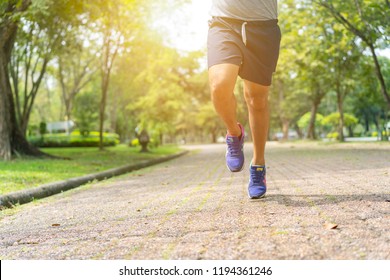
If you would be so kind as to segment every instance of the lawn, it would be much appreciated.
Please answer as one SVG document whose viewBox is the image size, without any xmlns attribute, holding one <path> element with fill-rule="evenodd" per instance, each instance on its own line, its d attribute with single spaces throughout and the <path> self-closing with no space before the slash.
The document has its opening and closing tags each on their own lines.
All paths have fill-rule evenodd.
<svg viewBox="0 0 390 280">
<path fill-rule="evenodd" d="M 107 148 L 103 151 L 100 151 L 96 148 L 45 148 L 41 151 L 57 156 L 71 159 L 46 159 L 24 158 L 18 158 L 8 162 L 0 161 L 0 195 L 28 188 L 35 187 L 39 185 L 52 182 L 71 178 L 101 171 L 116 167 L 135 163 L 142 160 L 156 158 L 167 155 L 173 154 L 181 150 L 176 146 L 163 146 L 158 148 L 152 149 L 150 153 L 139 153 L 140 147 L 129 147 L 125 145 L 118 145 L 118 146 Z"/>
</svg>

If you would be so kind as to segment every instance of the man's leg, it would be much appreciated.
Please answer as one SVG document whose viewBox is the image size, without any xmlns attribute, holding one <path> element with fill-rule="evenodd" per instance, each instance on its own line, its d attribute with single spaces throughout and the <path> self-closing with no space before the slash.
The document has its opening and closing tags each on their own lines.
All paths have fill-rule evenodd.
<svg viewBox="0 0 390 280">
<path fill-rule="evenodd" d="M 236 109 L 236 100 L 234 94 L 234 89 L 238 74 L 239 66 L 232 64 L 220 64 L 209 67 L 209 82 L 211 93 L 211 97 L 216 111 L 221 118 L 225 125 L 227 129 L 228 134 L 234 136 L 240 136 L 241 132 L 240 128 L 237 124 Z"/>
<path fill-rule="evenodd" d="M 245 99 L 247 104 L 249 116 L 249 121 L 252 135 L 254 151 L 253 154 L 252 165 L 265 165 L 265 147 L 268 135 L 269 121 L 268 96 L 269 87 L 258 84 L 245 80 L 244 81 L 244 89 Z"/>
<path fill-rule="evenodd" d="M 219 64 L 209 68 L 209 74 L 211 93 L 215 109 L 223 121 L 227 129 L 226 142 L 227 146 L 226 159 L 226 165 L 231 172 L 237 172 L 241 171 L 244 165 L 245 158 L 244 157 L 243 149 L 245 134 L 242 126 L 238 124 L 236 114 L 236 100 L 233 92 L 237 77 L 239 68 L 237 65 L 231 64 Z"/>
<path fill-rule="evenodd" d="M 269 87 L 260 85 L 246 80 L 244 82 L 244 91 L 246 102 L 248 107 L 249 119 L 253 141 L 253 156 L 249 171 L 250 174 L 248 188 L 248 193 L 249 197 L 254 199 L 263 197 L 265 194 L 267 189 L 266 182 L 265 151 L 265 146 L 267 138 L 269 123 L 268 96 Z"/>
</svg>

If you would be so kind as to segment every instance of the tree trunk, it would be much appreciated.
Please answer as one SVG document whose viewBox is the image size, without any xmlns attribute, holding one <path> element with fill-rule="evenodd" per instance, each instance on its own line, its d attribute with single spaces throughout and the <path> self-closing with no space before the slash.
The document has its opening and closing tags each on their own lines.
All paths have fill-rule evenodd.
<svg viewBox="0 0 390 280">
<path fill-rule="evenodd" d="M 163 140 L 164 139 L 163 135 L 164 137 L 163 133 L 160 132 L 159 137 L 160 141 L 159 145 L 163 145 Z"/>
<path fill-rule="evenodd" d="M 353 127 L 352 126 L 348 126 L 348 135 L 349 137 L 353 137 L 354 135 L 353 131 Z"/>
<path fill-rule="evenodd" d="M 7 96 L 6 92 L 7 92 L 6 84 L 7 86 L 7 77 L 6 73 L 7 69 L 7 64 L 4 52 L 3 53 L 3 48 L 0 48 L 0 159 L 6 160 L 10 160 L 12 151 L 11 148 L 11 134 L 9 105 Z"/>
<path fill-rule="evenodd" d="M 108 80 L 106 79 L 107 77 L 104 73 L 102 76 L 102 95 L 100 104 L 99 119 L 99 139 L 100 137 L 99 145 L 99 149 L 101 150 L 105 149 L 104 148 L 103 138 L 104 128 L 105 110 L 107 97 L 108 85 Z"/>
<path fill-rule="evenodd" d="M 119 103 L 120 102 L 118 96 L 118 94 L 113 94 L 110 98 L 112 101 L 112 108 L 110 112 L 110 127 L 113 132 L 118 133 L 118 112 L 117 114 L 119 108 L 121 107 Z"/>
<path fill-rule="evenodd" d="M 304 136 L 302 131 L 297 124 L 296 126 L 295 124 L 294 128 L 297 133 L 299 139 L 303 139 Z"/>
<path fill-rule="evenodd" d="M 22 133 L 20 129 L 17 121 L 14 102 L 10 82 L 9 69 L 8 65 L 10 61 L 11 54 L 15 41 L 17 30 L 17 22 L 12 20 L 8 17 L 2 19 L 2 23 L 0 26 L 0 159 L 6 160 L 10 160 L 12 154 L 22 154 L 34 156 L 42 156 L 47 155 L 41 152 L 36 148 L 30 145 Z M 21 11 L 26 10 L 30 4 L 30 1 L 24 0 L 18 8 Z M 15 12 L 10 5 L 10 13 Z"/>
<path fill-rule="evenodd" d="M 386 101 L 389 108 L 390 108 L 390 97 L 388 92 L 387 91 L 386 85 L 385 82 L 381 69 L 375 50 L 374 46 L 372 44 L 368 44 L 374 61 L 375 67 L 375 71 L 381 86 L 381 91 Z"/>
<path fill-rule="evenodd" d="M 213 129 L 211 133 L 212 139 L 212 143 L 217 143 L 217 130 L 215 129 L 214 130 Z"/>
<path fill-rule="evenodd" d="M 23 111 L 22 118 L 19 119 L 21 131 L 23 134 L 23 136 L 26 136 L 27 131 L 30 118 L 32 109 L 41 83 L 46 72 L 46 68 L 49 61 L 49 59 L 45 57 L 42 68 L 37 79 L 38 80 L 33 81 L 33 85 L 28 95 L 28 99 L 24 101 L 24 106 Z M 26 78 L 27 80 L 27 75 Z"/>
<path fill-rule="evenodd" d="M 284 120 L 283 119 L 282 124 L 283 140 L 288 140 L 289 138 L 289 122 L 290 124 L 289 120 Z"/>
<path fill-rule="evenodd" d="M 316 117 L 318 109 L 319 103 L 316 99 L 312 104 L 310 122 L 309 120 L 309 125 L 307 134 L 307 138 L 313 140 L 317 139 L 317 136 L 315 131 L 315 127 Z"/>
<path fill-rule="evenodd" d="M 100 106 L 99 135 L 100 140 L 99 143 L 99 149 L 102 150 L 104 149 L 103 138 L 103 133 L 105 113 L 106 104 L 107 100 L 107 96 L 109 85 L 111 70 L 113 66 L 114 61 L 118 52 L 119 46 L 120 45 L 119 40 L 115 42 L 112 41 L 111 34 L 112 30 L 105 30 L 104 35 L 103 59 L 101 67 L 102 81 L 101 85 L 102 94 Z"/>
<path fill-rule="evenodd" d="M 64 102 L 65 108 L 65 119 L 69 122 L 72 118 L 72 114 L 73 104 L 76 96 L 88 83 L 90 81 L 95 70 L 88 73 L 88 68 L 93 59 L 90 59 L 82 68 L 80 64 L 75 65 L 73 62 L 70 70 L 64 63 L 63 58 L 59 55 L 58 62 L 58 78 L 60 82 L 62 94 L 62 98 Z M 70 74 L 71 69 L 74 76 L 72 82 L 68 77 L 73 75 Z M 81 52 L 77 53 L 77 57 L 81 56 Z M 61 114 L 61 119 L 63 117 Z"/>
<path fill-rule="evenodd" d="M 364 113 L 365 130 L 365 134 L 367 134 L 369 132 L 370 128 L 370 123 L 368 113 Z"/>
<path fill-rule="evenodd" d="M 338 89 L 337 94 L 337 102 L 338 110 L 340 114 L 340 117 L 338 130 L 339 134 L 338 138 L 340 142 L 344 142 L 345 141 L 344 136 L 343 127 L 344 129 L 344 123 L 343 106 L 343 101 L 342 94 Z"/>
</svg>

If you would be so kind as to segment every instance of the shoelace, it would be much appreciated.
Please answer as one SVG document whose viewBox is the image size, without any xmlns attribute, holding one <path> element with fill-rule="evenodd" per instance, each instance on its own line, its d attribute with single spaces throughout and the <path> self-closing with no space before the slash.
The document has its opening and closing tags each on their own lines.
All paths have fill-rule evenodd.
<svg viewBox="0 0 390 280">
<path fill-rule="evenodd" d="M 264 184 L 265 170 L 261 171 L 255 171 L 250 172 L 251 181 L 255 184 Z"/>
<path fill-rule="evenodd" d="M 229 154 L 233 156 L 237 156 L 240 155 L 241 151 L 241 145 L 240 141 L 228 141 L 233 138 L 232 137 L 228 137 L 227 145 Z"/>
</svg>

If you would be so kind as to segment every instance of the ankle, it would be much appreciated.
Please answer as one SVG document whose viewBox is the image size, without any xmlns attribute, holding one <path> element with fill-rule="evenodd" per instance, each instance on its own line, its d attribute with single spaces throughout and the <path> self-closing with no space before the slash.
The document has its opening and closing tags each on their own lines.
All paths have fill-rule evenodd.
<svg viewBox="0 0 390 280">
<path fill-rule="evenodd" d="M 251 166 L 265 166 L 265 161 L 264 159 L 262 160 L 253 159 L 251 163 Z"/>
<path fill-rule="evenodd" d="M 231 136 L 238 137 L 240 138 L 242 136 L 242 132 L 240 127 L 238 124 L 236 127 L 230 128 L 227 129 L 227 134 Z"/>
</svg>

